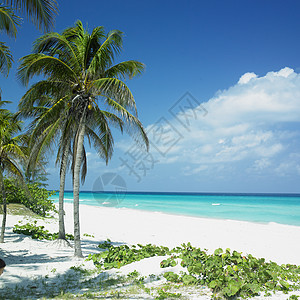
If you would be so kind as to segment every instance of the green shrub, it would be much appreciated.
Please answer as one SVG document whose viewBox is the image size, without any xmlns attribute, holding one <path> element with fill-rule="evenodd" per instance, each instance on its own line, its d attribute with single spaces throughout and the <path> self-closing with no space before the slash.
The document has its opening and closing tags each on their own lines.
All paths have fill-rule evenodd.
<svg viewBox="0 0 300 300">
<path fill-rule="evenodd" d="M 22 204 L 30 209 L 37 214 L 44 217 L 51 211 L 56 211 L 53 200 L 48 199 L 56 192 L 50 192 L 45 189 L 41 187 L 41 183 L 30 183 L 26 185 L 27 187 L 21 185 L 16 183 L 12 178 L 4 178 L 4 184 L 6 193 L 7 203 L 18 203 Z M 0 195 L 0 198 L 2 202 L 2 195 Z"/>
</svg>

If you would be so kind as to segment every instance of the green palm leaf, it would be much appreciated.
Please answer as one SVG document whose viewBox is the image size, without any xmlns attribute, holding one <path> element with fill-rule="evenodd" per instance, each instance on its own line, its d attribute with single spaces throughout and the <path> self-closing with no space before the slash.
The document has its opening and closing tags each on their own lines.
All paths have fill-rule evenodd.
<svg viewBox="0 0 300 300">
<path fill-rule="evenodd" d="M 90 76 L 103 74 L 107 68 L 111 67 L 111 65 L 112 65 L 116 55 L 120 53 L 122 46 L 123 40 L 122 42 L 122 37 L 123 33 L 122 32 L 117 30 L 113 30 L 108 34 L 106 39 L 97 50 L 93 58 L 87 71 L 89 75 Z"/>
<path fill-rule="evenodd" d="M 104 74 L 104 77 L 109 78 L 117 78 L 121 80 L 123 80 L 127 78 L 131 79 L 136 76 L 142 74 L 146 66 L 142 63 L 137 61 L 132 60 L 130 61 L 125 61 L 115 65 L 106 70 Z"/>
<path fill-rule="evenodd" d="M 77 75 L 72 69 L 72 68 L 58 58 L 40 53 L 36 54 L 31 54 L 26 56 L 21 59 L 21 64 L 17 73 L 18 79 L 25 85 L 27 85 L 30 79 L 34 76 L 43 74 L 47 77 L 52 76 L 59 80 L 63 80 L 74 83 L 79 82 Z"/>
<path fill-rule="evenodd" d="M 54 27 L 54 18 L 58 11 L 57 8 L 57 2 L 54 0 L 5 0 L 5 3 L 22 12 L 27 14 L 27 16 L 31 19 L 32 23 L 40 29 L 48 30 Z"/>
<path fill-rule="evenodd" d="M 134 98 L 130 90 L 125 83 L 120 80 L 116 78 L 101 78 L 90 83 L 88 91 L 92 90 L 91 91 L 96 95 L 114 99 L 122 106 L 126 109 L 130 109 L 134 110 L 135 114 L 137 114 L 136 106 Z"/>
<path fill-rule="evenodd" d="M 34 43 L 33 52 L 38 53 L 43 53 L 52 56 L 59 53 L 59 59 L 63 61 L 68 63 L 72 69 L 76 72 L 80 72 L 80 65 L 78 59 L 77 60 L 78 54 L 78 49 L 72 45 L 65 36 L 54 32 L 52 32 L 38 38 Z"/>
<path fill-rule="evenodd" d="M 13 58 L 11 53 L 8 47 L 2 42 L 0 42 L 0 72 L 5 74 L 8 75 L 8 74 L 13 62 Z"/>
<path fill-rule="evenodd" d="M 17 31 L 17 26 L 21 25 L 20 24 L 20 18 L 14 14 L 14 12 L 11 8 L 4 6 L 0 5 L 0 30 L 5 31 L 7 35 L 14 37 L 16 37 Z"/>
</svg>

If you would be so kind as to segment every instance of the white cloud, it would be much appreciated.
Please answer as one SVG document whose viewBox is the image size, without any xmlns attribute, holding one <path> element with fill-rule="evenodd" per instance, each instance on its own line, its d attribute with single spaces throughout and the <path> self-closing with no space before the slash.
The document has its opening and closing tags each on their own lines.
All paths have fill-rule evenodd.
<svg viewBox="0 0 300 300">
<path fill-rule="evenodd" d="M 251 79 L 258 77 L 257 76 L 255 73 L 251 72 L 252 73 L 248 72 L 250 73 L 246 73 L 242 76 L 241 77 L 238 82 L 240 84 L 244 84 L 248 83 Z"/>
<path fill-rule="evenodd" d="M 94 152 L 87 152 L 86 155 L 87 156 L 88 168 L 90 170 L 96 170 L 103 169 L 106 165 L 105 161 L 104 160 L 100 158 L 98 154 Z"/>
<path fill-rule="evenodd" d="M 262 158 L 262 159 L 257 160 L 254 162 L 253 169 L 257 171 L 261 171 L 265 169 L 271 165 L 271 164 L 270 160 L 266 158 Z"/>
<path fill-rule="evenodd" d="M 300 119 L 300 75 L 289 68 L 285 68 L 276 72 L 269 72 L 264 76 L 260 77 L 253 73 L 245 73 L 236 84 L 228 89 L 217 93 L 215 97 L 202 104 L 208 112 L 207 116 L 200 115 L 196 117 L 188 110 L 177 115 L 177 120 L 173 120 L 164 126 L 168 131 L 168 139 L 176 141 L 179 132 L 182 136 L 167 152 L 164 157 L 152 147 L 151 152 L 160 157 L 160 162 L 183 162 L 192 166 L 194 170 L 188 168 L 184 169 L 185 174 L 193 174 L 205 170 L 211 165 L 247 161 L 251 170 L 261 170 L 272 165 L 272 158 L 280 159 L 280 155 L 288 153 L 290 144 L 297 138 L 297 130 L 289 127 L 290 123 L 298 123 Z M 286 163 L 281 164 L 277 162 L 278 170 L 291 167 Z M 184 124 L 189 117 L 189 127 L 179 126 L 178 120 Z M 167 150 L 170 145 L 166 145 L 160 149 Z M 170 130 L 171 126 L 175 127 L 178 132 Z"/>
</svg>

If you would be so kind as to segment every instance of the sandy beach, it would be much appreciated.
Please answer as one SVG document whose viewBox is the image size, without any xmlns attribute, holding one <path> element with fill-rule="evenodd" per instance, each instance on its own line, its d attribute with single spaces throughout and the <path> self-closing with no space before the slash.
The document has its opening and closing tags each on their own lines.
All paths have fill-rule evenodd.
<svg viewBox="0 0 300 300">
<path fill-rule="evenodd" d="M 238 221 L 208 219 L 134 210 L 80 205 L 82 247 L 84 256 L 99 252 L 98 243 L 108 239 L 117 244 L 152 244 L 173 247 L 189 242 L 194 246 L 206 249 L 211 252 L 220 247 L 224 249 L 228 248 L 276 262 L 280 264 L 295 264 L 300 265 L 300 227 L 273 223 L 262 224 Z M 40 289 L 40 278 L 46 278 L 52 285 L 58 285 L 61 276 L 72 271 L 70 267 L 84 265 L 85 268 L 94 269 L 93 262 L 82 259 L 73 259 L 73 248 L 59 248 L 51 241 L 42 241 L 34 240 L 30 237 L 18 234 L 12 232 L 12 227 L 20 221 L 24 224 L 33 220 L 32 218 L 13 215 L 8 215 L 5 243 L 0 245 L 0 257 L 6 261 L 7 265 L 4 273 L 0 278 L 0 289 L 16 289 L 16 286 L 28 286 L 35 289 Z M 144 276 L 161 273 L 163 271 L 158 267 L 162 257 L 156 257 L 122 267 L 119 271 L 126 273 L 137 270 Z M 73 210 L 71 204 L 65 204 L 65 211 L 66 233 L 73 233 Z M 43 225 L 51 232 L 58 232 L 58 218 L 46 219 L 37 219 L 37 225 Z M 210 299 L 209 294 L 200 297 L 190 299 Z M 280 299 L 280 295 L 274 295 L 270 299 Z"/>
</svg>

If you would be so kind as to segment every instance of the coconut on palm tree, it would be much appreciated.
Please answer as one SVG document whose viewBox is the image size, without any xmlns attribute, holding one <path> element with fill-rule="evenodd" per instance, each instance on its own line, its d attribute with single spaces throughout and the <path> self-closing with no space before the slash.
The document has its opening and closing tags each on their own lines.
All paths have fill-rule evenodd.
<svg viewBox="0 0 300 300">
<path fill-rule="evenodd" d="M 72 143 L 72 156 L 74 211 L 74 230 L 75 256 L 82 256 L 80 241 L 79 210 L 79 196 L 80 170 L 84 155 L 84 138 L 86 137 L 96 145 L 97 152 L 108 161 L 112 154 L 113 146 L 113 140 L 110 127 L 117 126 L 121 131 L 125 130 L 148 149 L 148 139 L 141 123 L 137 117 L 137 112 L 134 98 L 130 90 L 123 80 L 130 79 L 144 71 L 144 64 L 134 60 L 126 61 L 114 64 L 115 57 L 122 50 L 122 32 L 114 30 L 105 35 L 104 27 L 95 27 L 91 33 L 84 29 L 81 22 L 77 21 L 75 25 L 60 33 L 47 33 L 34 42 L 34 53 L 23 57 L 18 72 L 18 77 L 25 86 L 34 75 L 44 75 L 46 79 L 35 83 L 22 99 L 22 105 L 33 102 L 44 94 L 50 96 L 55 100 L 48 111 L 39 119 L 37 128 L 42 128 L 49 120 L 54 119 L 58 116 L 64 116 L 69 120 L 77 120 L 76 127 L 71 129 Z"/>
</svg>

